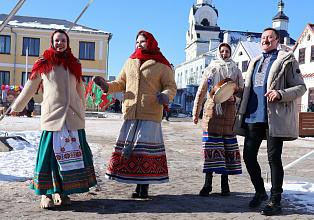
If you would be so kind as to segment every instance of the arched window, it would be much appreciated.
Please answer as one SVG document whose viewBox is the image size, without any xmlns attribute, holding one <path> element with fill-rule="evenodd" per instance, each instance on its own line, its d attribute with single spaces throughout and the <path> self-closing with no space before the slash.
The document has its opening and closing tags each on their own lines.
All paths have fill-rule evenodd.
<svg viewBox="0 0 314 220">
<path fill-rule="evenodd" d="M 192 41 L 193 37 L 192 28 L 194 25 L 193 21 L 192 24 L 190 28 L 191 28 L 190 33 L 190 38 Z"/>
<path fill-rule="evenodd" d="M 310 33 L 307 37 L 307 41 L 310 41 L 311 39 Z"/>
<path fill-rule="evenodd" d="M 207 18 L 204 18 L 201 23 L 203 26 L 210 26 L 210 24 Z"/>
</svg>

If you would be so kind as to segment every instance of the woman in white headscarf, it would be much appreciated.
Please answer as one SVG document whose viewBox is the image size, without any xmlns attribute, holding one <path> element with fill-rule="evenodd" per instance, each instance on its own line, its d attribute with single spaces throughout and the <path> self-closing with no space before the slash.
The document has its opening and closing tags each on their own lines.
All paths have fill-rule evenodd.
<svg viewBox="0 0 314 220">
<path fill-rule="evenodd" d="M 208 196 L 212 189 L 212 182 L 213 172 L 221 175 L 221 195 L 224 196 L 230 195 L 230 191 L 228 181 L 228 175 L 241 174 L 242 170 L 240 153 L 237 141 L 236 135 L 232 134 L 232 129 L 235 117 L 236 109 L 236 103 L 239 99 L 235 97 L 237 92 L 242 89 L 244 83 L 241 71 L 237 67 L 234 61 L 230 58 L 231 54 L 231 46 L 225 42 L 219 45 L 216 58 L 211 63 L 204 71 L 203 76 L 194 101 L 193 114 L 193 122 L 197 124 L 203 101 L 207 93 L 207 99 L 204 106 L 202 122 L 203 138 L 202 137 L 204 161 L 203 166 L 203 173 L 206 173 L 205 179 L 205 183 L 199 194 L 201 196 Z M 234 95 L 233 95 L 226 101 L 217 105 L 210 96 L 211 91 L 219 82 L 225 78 L 229 78 L 237 84 Z"/>
</svg>

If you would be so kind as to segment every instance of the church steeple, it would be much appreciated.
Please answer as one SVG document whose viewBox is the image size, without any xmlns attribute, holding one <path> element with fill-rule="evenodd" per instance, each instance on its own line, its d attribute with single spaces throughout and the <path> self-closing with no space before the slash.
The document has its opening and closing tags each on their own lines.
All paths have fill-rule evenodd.
<svg viewBox="0 0 314 220">
<path fill-rule="evenodd" d="M 288 31 L 288 27 L 289 17 L 286 16 L 283 11 L 285 3 L 281 0 L 278 4 L 279 11 L 278 11 L 277 15 L 273 17 L 272 21 L 273 23 L 273 28 L 277 29 L 278 30 L 284 30 Z"/>
<path fill-rule="evenodd" d="M 212 5 L 212 0 L 197 0 L 197 5 Z"/>
<path fill-rule="evenodd" d="M 283 43 L 285 38 L 289 39 L 290 38 L 288 33 L 288 29 L 289 17 L 284 14 L 284 7 L 285 5 L 283 1 L 281 0 L 280 1 L 278 4 L 278 10 L 279 8 L 277 15 L 272 18 L 273 28 L 274 28 L 279 31 L 281 39 L 281 43 Z"/>
<path fill-rule="evenodd" d="M 216 42 L 217 39 L 219 39 L 220 28 L 217 23 L 218 17 L 218 10 L 212 6 L 212 0 L 197 0 L 197 6 L 193 5 L 190 11 L 189 20 L 190 25 L 186 35 L 187 45 L 185 50 L 186 52 L 186 60 L 188 61 L 204 53 L 209 51 L 210 45 L 213 45 L 212 40 Z"/>
</svg>

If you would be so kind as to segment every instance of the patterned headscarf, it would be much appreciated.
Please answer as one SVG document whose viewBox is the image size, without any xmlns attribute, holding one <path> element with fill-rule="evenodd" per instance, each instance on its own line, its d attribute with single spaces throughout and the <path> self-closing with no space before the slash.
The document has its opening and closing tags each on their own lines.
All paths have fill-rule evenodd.
<svg viewBox="0 0 314 220">
<path fill-rule="evenodd" d="M 49 73 L 52 69 L 53 67 L 53 63 L 56 63 L 59 67 L 61 63 L 67 71 L 69 67 L 69 71 L 75 76 L 77 81 L 83 80 L 82 75 L 82 71 L 81 64 L 78 59 L 74 57 L 69 46 L 69 38 L 66 32 L 60 29 L 59 29 L 55 31 L 54 31 L 51 36 L 51 47 L 47 50 L 45 51 L 43 55 L 39 57 L 33 66 L 32 71 L 29 78 L 33 79 L 37 78 L 38 73 L 40 75 Z M 55 49 L 53 45 L 53 37 L 55 33 L 62 33 L 66 35 L 67 39 L 67 47 L 65 51 L 64 52 L 60 52 Z"/>
<path fill-rule="evenodd" d="M 171 69 L 171 66 L 167 59 L 164 57 L 160 51 L 160 49 L 158 46 L 158 42 L 157 42 L 152 34 L 143 30 L 141 30 L 137 35 L 138 37 L 140 33 L 144 33 L 146 37 L 147 45 L 147 50 L 141 49 L 135 49 L 135 51 L 130 57 L 130 58 L 135 59 L 137 58 L 144 61 L 151 59 L 155 60 L 157 62 L 162 63 L 170 67 Z"/>
</svg>

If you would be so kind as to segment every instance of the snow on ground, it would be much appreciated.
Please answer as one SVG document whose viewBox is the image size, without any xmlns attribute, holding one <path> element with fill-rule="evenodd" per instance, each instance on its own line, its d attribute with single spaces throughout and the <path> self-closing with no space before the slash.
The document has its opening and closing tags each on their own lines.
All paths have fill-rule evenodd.
<svg viewBox="0 0 314 220">
<path fill-rule="evenodd" d="M 10 146 L 13 147 L 13 150 L 9 152 L 0 152 L 0 181 L 22 181 L 27 180 L 32 178 L 35 165 L 36 157 L 37 150 L 41 132 L 39 131 L 28 131 L 24 132 L 8 132 L 6 135 L 6 132 L 0 132 L 0 136 L 19 136 L 23 138 L 29 142 L 22 141 L 18 139 L 10 138 L 6 139 Z"/>
<path fill-rule="evenodd" d="M 26 131 L 24 132 L 8 132 L 6 135 L 6 132 L 0 132 L 0 136 L 20 136 L 29 142 L 22 141 L 18 139 L 10 138 L 6 140 L 13 148 L 13 150 L 9 152 L 0 152 L 0 181 L 6 181 L 10 182 L 30 180 L 32 178 L 35 165 L 36 157 L 41 131 Z M 284 194 L 285 198 L 286 198 L 294 203 L 299 204 L 306 208 L 308 210 L 314 212 L 314 184 L 307 182 L 300 182 L 284 181 Z M 270 184 L 266 182 L 266 188 L 270 189 Z"/>
</svg>

